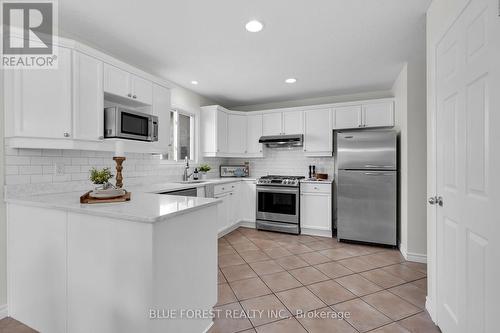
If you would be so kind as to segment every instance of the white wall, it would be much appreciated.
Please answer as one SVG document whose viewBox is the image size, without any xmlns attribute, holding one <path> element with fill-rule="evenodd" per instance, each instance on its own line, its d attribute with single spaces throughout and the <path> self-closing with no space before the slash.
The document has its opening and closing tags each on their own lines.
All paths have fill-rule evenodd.
<svg viewBox="0 0 500 333">
<path fill-rule="evenodd" d="M 468 0 L 433 0 L 427 11 L 427 39 L 426 43 L 427 53 L 427 176 L 427 197 L 435 195 L 436 191 L 435 185 L 436 179 L 433 170 L 435 166 L 435 139 L 433 129 L 435 125 L 435 107 L 434 103 L 435 97 L 435 65 L 436 67 L 435 48 L 437 43 L 441 38 L 446 30 L 464 7 Z M 436 263 L 435 259 L 436 255 L 435 222 L 435 209 L 428 207 L 427 212 L 427 234 L 428 242 L 427 246 L 428 258 L 428 293 L 426 307 L 429 313 L 434 320 L 436 319 L 435 307 L 436 297 Z"/>
<path fill-rule="evenodd" d="M 415 50 L 402 69 L 392 89 L 396 100 L 395 111 L 395 122 L 400 132 L 399 140 L 400 146 L 400 176 L 399 180 L 400 196 L 400 248 L 407 259 L 425 262 L 427 251 L 426 216 L 426 129 L 426 65 L 425 42 L 425 31 L 422 31 L 420 37 L 416 42 Z"/>
</svg>

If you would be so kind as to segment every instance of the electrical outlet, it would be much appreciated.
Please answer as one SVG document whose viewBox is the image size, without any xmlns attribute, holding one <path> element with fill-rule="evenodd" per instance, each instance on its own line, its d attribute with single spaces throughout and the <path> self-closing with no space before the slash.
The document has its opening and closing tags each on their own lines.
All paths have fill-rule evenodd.
<svg viewBox="0 0 500 333">
<path fill-rule="evenodd" d="M 59 176 L 64 174 L 64 165 L 61 163 L 55 163 L 54 166 L 54 175 L 55 175 Z"/>
</svg>

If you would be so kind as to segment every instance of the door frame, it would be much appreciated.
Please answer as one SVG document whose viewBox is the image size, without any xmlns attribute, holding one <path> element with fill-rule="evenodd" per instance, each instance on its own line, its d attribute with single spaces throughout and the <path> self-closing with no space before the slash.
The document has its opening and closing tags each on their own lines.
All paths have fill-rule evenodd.
<svg viewBox="0 0 500 333">
<path fill-rule="evenodd" d="M 437 195 L 437 111 L 438 107 L 436 79 L 437 79 L 437 49 L 441 42 L 454 24 L 473 0 L 466 0 L 449 18 L 442 30 L 437 33 L 435 39 L 429 40 L 429 33 L 427 36 L 427 105 L 427 198 Z M 437 207 L 432 205 L 427 205 L 427 268 L 428 290 L 425 307 L 434 322 L 439 326 L 439 321 L 437 307 L 438 302 L 437 283 L 437 273 L 438 269 L 437 254 Z"/>
</svg>

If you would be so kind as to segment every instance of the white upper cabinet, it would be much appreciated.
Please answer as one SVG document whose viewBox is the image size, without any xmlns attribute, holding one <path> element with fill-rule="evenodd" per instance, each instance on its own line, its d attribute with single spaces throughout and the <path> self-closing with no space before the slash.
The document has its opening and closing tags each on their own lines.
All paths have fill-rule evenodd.
<svg viewBox="0 0 500 333">
<path fill-rule="evenodd" d="M 200 124 L 201 130 L 201 148 L 203 156 L 210 157 L 225 157 L 227 153 L 228 117 L 226 110 L 219 106 L 212 106 L 202 107 Z"/>
<path fill-rule="evenodd" d="M 72 50 L 62 47 L 58 47 L 58 68 L 47 70 L 4 70 L 4 93 L 6 117 L 6 136 L 67 139 L 71 138 L 72 134 L 71 112 L 72 108 Z"/>
<path fill-rule="evenodd" d="M 320 109 L 308 110 L 304 112 L 305 122 L 304 153 L 308 156 L 332 156 L 333 145 L 332 140 L 333 131 L 332 124 L 332 110 L 328 108 Z"/>
<path fill-rule="evenodd" d="M 247 128 L 247 119 L 245 115 L 228 114 L 227 123 L 227 152 L 230 154 L 236 154 L 247 153 L 247 134 L 246 136 Z"/>
<path fill-rule="evenodd" d="M 131 75 L 132 99 L 145 104 L 151 105 L 153 100 L 153 85 L 151 81 L 142 78 L 135 75 Z"/>
<path fill-rule="evenodd" d="M 140 104 L 151 105 L 153 97 L 153 87 L 152 82 L 130 73 L 122 69 L 108 64 L 104 64 L 104 92 L 114 95 L 129 101 L 134 104 L 138 103 Z"/>
<path fill-rule="evenodd" d="M 170 117 L 171 109 L 170 94 L 170 90 L 154 83 L 153 90 L 153 115 L 158 116 L 158 141 L 154 144 L 159 152 L 164 153 L 169 151 L 170 141 L 170 134 L 172 129 L 170 127 Z"/>
<path fill-rule="evenodd" d="M 363 123 L 364 127 L 381 127 L 394 126 L 394 105 L 392 101 L 390 102 L 379 103 L 375 103 L 367 104 L 363 105 Z"/>
<path fill-rule="evenodd" d="M 293 134 L 303 134 L 304 130 L 303 111 L 284 111 L 282 120 L 283 118 L 282 134 L 288 135 Z"/>
<path fill-rule="evenodd" d="M 263 148 L 261 143 L 259 143 L 259 140 L 262 135 L 263 131 L 263 117 L 260 113 L 255 115 L 246 115 L 247 121 L 247 146 L 246 153 L 250 156 L 261 157 L 263 152 Z"/>
<path fill-rule="evenodd" d="M 73 57 L 73 65 L 74 69 L 73 76 L 73 133 L 73 138 L 81 140 L 102 140 L 103 138 L 103 77 L 103 62 L 97 59 L 74 50 Z"/>
<path fill-rule="evenodd" d="M 345 129 L 362 127 L 362 109 L 361 105 L 354 105 L 356 106 L 337 107 L 334 111 L 334 129 Z"/>
<path fill-rule="evenodd" d="M 131 82 L 130 78 L 131 74 L 126 71 L 111 65 L 104 63 L 104 92 L 108 93 L 125 98 L 127 97 L 130 98 L 132 97 L 132 93 L 130 84 Z"/>
<path fill-rule="evenodd" d="M 263 135 L 266 136 L 277 135 L 281 135 L 283 131 L 282 130 L 282 113 L 280 112 L 273 112 L 271 113 L 267 113 L 263 114 Z"/>
<path fill-rule="evenodd" d="M 217 115 L 217 129 L 218 127 L 216 142 L 216 152 L 219 153 L 223 154 L 227 153 L 228 147 L 228 140 L 227 142 L 228 136 L 228 116 L 226 112 L 222 111 L 218 111 L 216 117 Z"/>
</svg>

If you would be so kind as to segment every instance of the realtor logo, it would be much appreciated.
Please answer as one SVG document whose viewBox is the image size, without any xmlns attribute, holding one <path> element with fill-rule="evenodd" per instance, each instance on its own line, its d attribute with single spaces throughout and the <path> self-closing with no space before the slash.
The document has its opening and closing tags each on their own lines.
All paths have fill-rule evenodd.
<svg viewBox="0 0 500 333">
<path fill-rule="evenodd" d="M 57 56 L 55 52 L 58 48 L 53 46 L 55 42 L 56 35 L 54 29 L 57 26 L 55 21 L 57 18 L 56 6 L 57 2 L 48 0 L 34 0 L 27 2 L 23 1 L 5 0 L 1 3 L 2 15 L 2 60 L 1 64 L 3 69 L 10 68 L 19 69 L 28 68 L 32 69 L 37 68 L 57 68 Z"/>
</svg>

